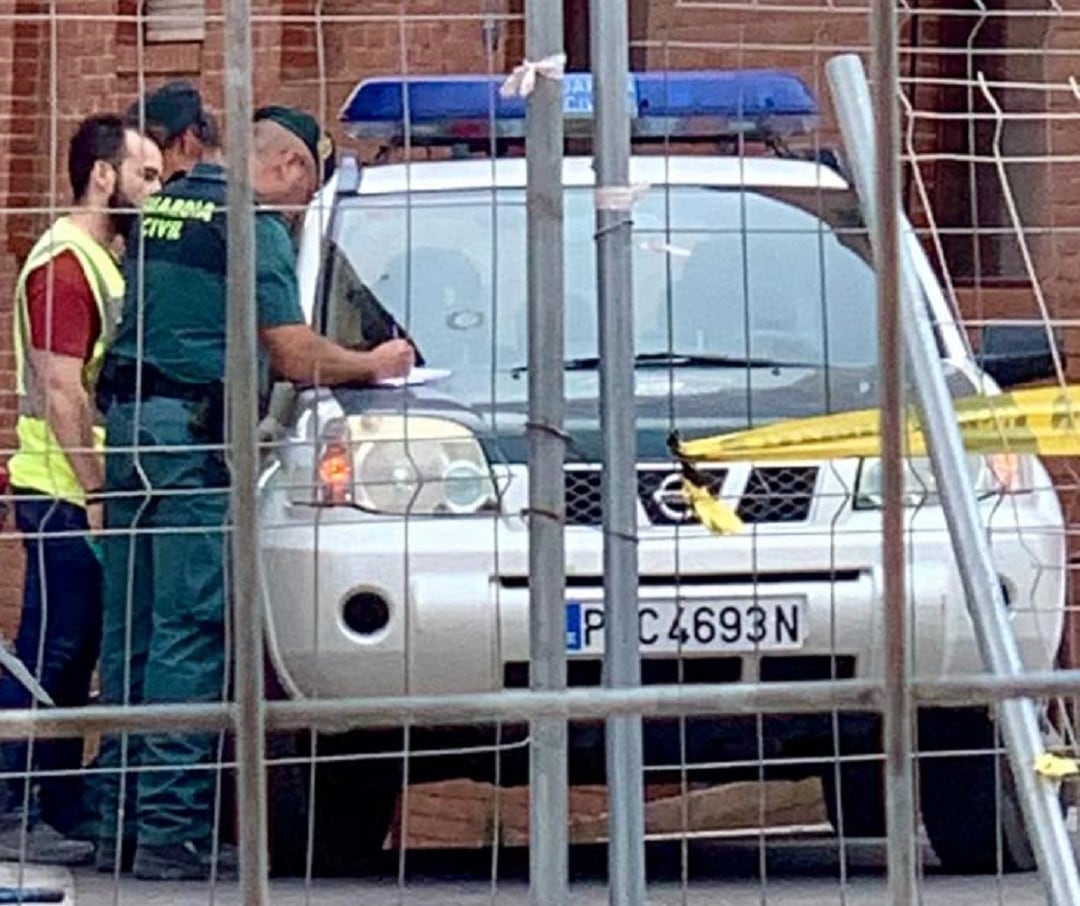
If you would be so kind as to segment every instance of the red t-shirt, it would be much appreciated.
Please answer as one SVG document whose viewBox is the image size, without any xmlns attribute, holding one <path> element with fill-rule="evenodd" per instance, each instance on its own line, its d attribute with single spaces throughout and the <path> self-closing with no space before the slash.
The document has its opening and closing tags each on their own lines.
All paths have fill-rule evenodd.
<svg viewBox="0 0 1080 906">
<path fill-rule="evenodd" d="M 27 280 L 26 288 L 30 341 L 33 348 L 88 361 L 101 328 L 100 317 L 94 297 L 78 259 L 72 251 L 66 251 L 57 255 L 49 262 L 33 270 Z"/>
</svg>

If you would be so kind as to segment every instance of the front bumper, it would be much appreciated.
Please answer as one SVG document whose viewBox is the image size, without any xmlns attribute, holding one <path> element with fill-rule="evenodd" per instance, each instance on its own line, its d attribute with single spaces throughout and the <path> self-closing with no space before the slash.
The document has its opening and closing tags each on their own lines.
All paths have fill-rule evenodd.
<svg viewBox="0 0 1080 906">
<path fill-rule="evenodd" d="M 322 510 L 289 505 L 271 480 L 263 496 L 262 549 L 272 653 L 279 674 L 293 695 L 328 697 L 484 692 L 522 683 L 528 660 L 528 531 L 521 518 L 486 517 L 395 519 L 338 509 Z M 699 662 L 698 680 L 767 681 L 777 670 L 792 678 L 879 677 L 883 666 L 880 513 L 849 511 L 795 526 L 762 526 L 733 537 L 717 538 L 698 528 L 642 532 L 638 551 L 642 601 L 690 603 L 732 597 L 804 596 L 808 630 L 803 648 L 781 654 L 743 653 L 706 669 L 707 654 L 684 654 L 682 660 Z M 1065 580 L 1064 530 L 1056 494 L 1047 489 L 984 504 L 996 565 L 1010 602 L 1010 616 L 1023 661 L 1031 670 L 1051 666 L 1062 632 Z M 978 672 L 981 662 L 941 510 L 929 507 L 909 515 L 908 556 L 915 674 L 926 677 Z M 568 596 L 580 601 L 602 601 L 602 534 L 590 528 L 569 528 L 565 536 Z M 386 600 L 391 618 L 384 630 L 366 637 L 350 630 L 343 617 L 343 602 L 358 591 L 371 591 Z M 571 661 L 570 677 L 588 683 L 600 675 L 583 662 Z M 680 673 L 658 670 L 659 681 L 677 681 Z"/>
</svg>

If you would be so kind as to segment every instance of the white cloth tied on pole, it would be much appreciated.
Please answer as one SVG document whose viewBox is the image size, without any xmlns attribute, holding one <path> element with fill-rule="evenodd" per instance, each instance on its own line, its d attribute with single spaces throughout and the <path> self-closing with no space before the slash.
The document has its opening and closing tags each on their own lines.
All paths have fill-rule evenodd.
<svg viewBox="0 0 1080 906">
<path fill-rule="evenodd" d="M 649 183 L 636 183 L 626 186 L 602 186 L 594 189 L 594 206 L 597 210 L 616 211 L 630 211 L 636 202 L 643 198 L 648 192 L 650 188 Z"/>
<path fill-rule="evenodd" d="M 500 95 L 505 98 L 520 97 L 527 98 L 533 91 L 538 75 L 549 79 L 563 80 L 567 59 L 565 53 L 558 53 L 536 61 L 525 60 L 513 70 L 500 87 Z"/>
</svg>

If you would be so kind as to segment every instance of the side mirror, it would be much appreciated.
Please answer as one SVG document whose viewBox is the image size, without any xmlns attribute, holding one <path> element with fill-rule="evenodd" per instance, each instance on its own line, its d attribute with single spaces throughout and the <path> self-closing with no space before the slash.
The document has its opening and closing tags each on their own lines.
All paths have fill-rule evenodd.
<svg viewBox="0 0 1080 906">
<path fill-rule="evenodd" d="M 1055 377 L 1053 349 L 1047 329 L 1042 326 L 1007 324 L 984 326 L 981 337 L 981 348 L 976 357 L 977 365 L 1003 388 Z M 1053 342 L 1062 361 L 1065 357 L 1060 334 L 1056 329 L 1053 333 Z"/>
</svg>

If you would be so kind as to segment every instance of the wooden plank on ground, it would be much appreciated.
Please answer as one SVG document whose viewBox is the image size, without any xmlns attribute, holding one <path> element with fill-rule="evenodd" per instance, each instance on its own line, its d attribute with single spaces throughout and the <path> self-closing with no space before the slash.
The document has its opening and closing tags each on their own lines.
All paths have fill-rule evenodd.
<svg viewBox="0 0 1080 906">
<path fill-rule="evenodd" d="M 689 789 L 684 798 L 678 785 L 654 785 L 647 787 L 645 816 L 648 835 L 687 833 L 699 835 L 737 830 L 823 824 L 827 822 L 819 780 L 812 778 L 800 781 L 743 782 Z M 497 841 L 506 846 L 525 846 L 528 841 L 528 787 L 498 788 L 464 779 L 410 787 L 405 809 L 399 803 L 399 816 L 387 838 L 386 849 L 397 849 L 401 839 L 401 814 L 406 814 L 407 846 L 411 849 L 488 847 Z M 607 837 L 607 793 L 603 786 L 583 786 L 570 789 L 570 843 L 600 842 Z"/>
</svg>

